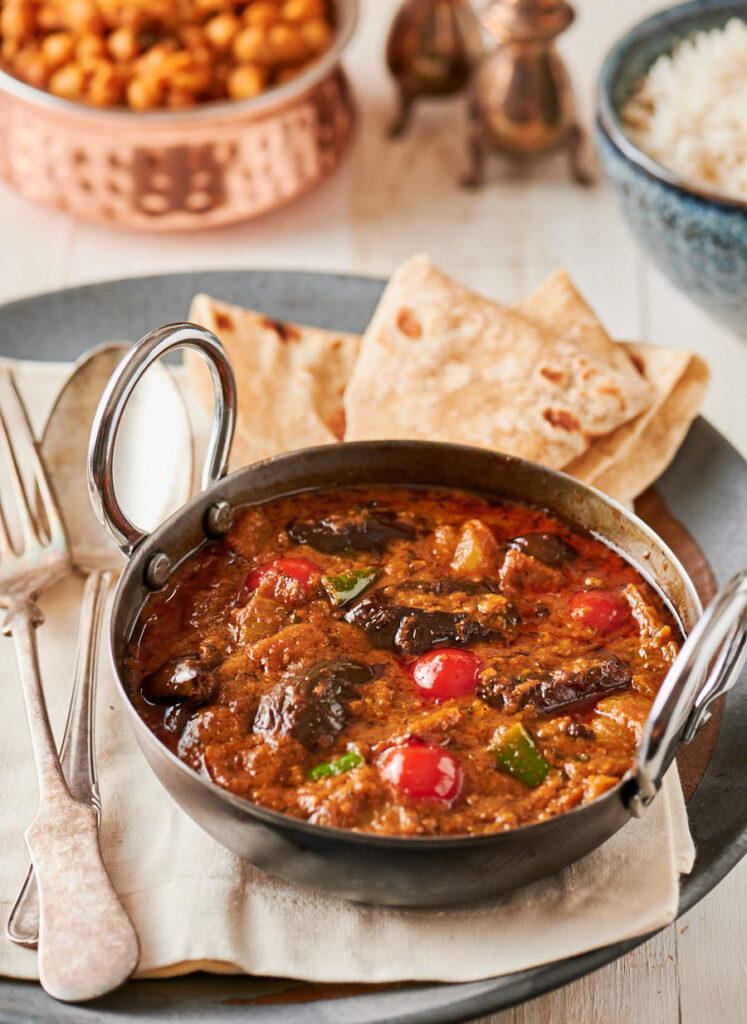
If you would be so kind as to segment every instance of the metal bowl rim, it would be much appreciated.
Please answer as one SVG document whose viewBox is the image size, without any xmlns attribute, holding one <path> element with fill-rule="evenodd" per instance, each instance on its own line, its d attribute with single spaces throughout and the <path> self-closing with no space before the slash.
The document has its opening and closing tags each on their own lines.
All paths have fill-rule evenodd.
<svg viewBox="0 0 747 1024">
<path fill-rule="evenodd" d="M 335 71 L 356 27 L 359 15 L 359 0 L 334 0 L 340 20 L 332 46 L 305 71 L 289 82 L 271 88 L 247 100 L 223 100 L 201 103 L 187 110 L 173 111 L 159 109 L 148 111 L 137 111 L 121 107 L 98 107 L 59 97 L 26 83 L 0 68 L 0 102 L 3 92 L 33 105 L 61 115 L 73 115 L 79 119 L 97 121 L 115 121 L 119 126 L 144 127 L 172 125 L 177 126 L 197 125 L 219 120 L 252 118 L 282 107 L 304 95 Z"/>
<path fill-rule="evenodd" d="M 588 803 L 579 805 L 550 818 L 500 831 L 476 835 L 460 834 L 449 836 L 404 836 L 358 832 L 345 828 L 314 824 L 291 815 L 269 809 L 237 795 L 201 775 L 174 754 L 150 729 L 138 713 L 128 695 L 115 654 L 115 625 L 122 593 L 129 584 L 137 548 L 123 569 L 115 591 L 109 630 L 109 655 L 119 694 L 136 726 L 137 734 L 182 774 L 201 785 L 208 793 L 272 827 L 363 846 L 393 847 L 407 850 L 458 848 L 494 843 L 513 835 L 539 835 L 541 829 L 550 827 L 558 818 L 588 813 L 608 802 L 619 799 L 623 806 L 622 791 L 636 774 L 631 768 L 615 786 Z M 669 546 L 636 514 L 596 488 L 562 472 L 525 459 L 488 449 L 446 442 L 410 440 L 346 441 L 344 448 L 365 451 L 373 447 L 412 448 L 454 453 L 476 453 L 544 475 L 562 487 L 576 488 L 615 511 L 659 547 L 683 583 L 697 614 L 702 614 L 702 605 L 694 585 L 684 567 Z M 302 457 L 313 457 L 315 452 L 328 451 L 334 445 L 320 445 L 282 453 L 241 468 L 222 478 L 193 497 L 143 540 L 142 544 L 154 543 L 173 528 L 188 511 L 219 496 L 227 481 L 250 475 L 258 468 Z M 270 501 L 287 494 L 304 493 L 302 488 L 290 491 L 279 491 Z M 642 570 L 622 549 L 621 554 L 646 578 Z M 618 549 L 601 534 L 594 534 L 609 546 Z M 321 486 L 307 488 L 316 491 L 326 489 Z M 193 548 L 182 561 L 192 556 Z M 477 485 L 475 494 L 483 490 Z"/>
<path fill-rule="evenodd" d="M 702 0 L 692 0 L 688 3 L 674 6 L 658 12 L 638 22 L 614 43 L 604 58 L 597 78 L 596 119 L 601 129 L 631 163 L 661 183 L 674 187 L 692 197 L 738 211 L 747 211 L 747 200 L 683 176 L 661 164 L 634 143 L 626 133 L 610 95 L 610 86 L 628 60 L 630 52 L 642 37 L 655 36 L 662 25 L 670 25 L 681 19 L 687 23 L 690 14 L 703 12 Z M 737 0 L 714 0 L 713 9 L 734 10 L 734 16 L 747 15 L 747 6 Z M 680 37 L 683 41 L 691 31 L 697 31 L 697 26 L 692 26 Z"/>
</svg>

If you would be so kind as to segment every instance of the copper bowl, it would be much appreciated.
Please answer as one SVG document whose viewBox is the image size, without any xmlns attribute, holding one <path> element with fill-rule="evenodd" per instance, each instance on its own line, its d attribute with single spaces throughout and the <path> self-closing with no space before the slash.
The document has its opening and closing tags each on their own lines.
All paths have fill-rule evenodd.
<svg viewBox="0 0 747 1024">
<path fill-rule="evenodd" d="M 297 78 L 249 100 L 206 103 L 187 111 L 136 112 L 120 108 L 101 109 L 55 97 L 0 71 L 0 174 L 25 197 L 64 209 L 81 218 L 139 230 L 168 231 L 217 227 L 256 216 L 288 202 L 316 185 L 337 166 L 352 134 L 354 108 L 340 57 L 355 28 L 358 0 L 335 0 L 337 23 L 335 39 L 330 49 Z"/>
</svg>

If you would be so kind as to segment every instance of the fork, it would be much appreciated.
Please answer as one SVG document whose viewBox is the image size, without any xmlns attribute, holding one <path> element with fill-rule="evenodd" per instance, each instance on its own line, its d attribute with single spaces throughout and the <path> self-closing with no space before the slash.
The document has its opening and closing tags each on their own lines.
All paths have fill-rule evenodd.
<svg viewBox="0 0 747 1024">
<path fill-rule="evenodd" d="M 47 713 L 40 676 L 35 630 L 44 620 L 36 601 L 40 592 L 63 577 L 71 567 L 64 528 L 30 426 L 28 417 L 11 372 L 0 368 L 0 450 L 5 454 L 22 542 L 19 551 L 14 547 L 8 524 L 8 506 L 0 502 L 0 607 L 3 611 L 2 634 L 13 637 L 39 786 L 38 810 L 24 834 L 39 887 L 39 923 L 38 966 L 41 984 L 51 996 L 70 1003 L 95 998 L 122 984 L 135 969 L 139 954 L 137 936 L 108 876 L 100 854 L 96 814 L 92 806 L 73 799 L 64 780 Z M 24 477 L 34 479 L 36 501 L 31 498 Z"/>
</svg>

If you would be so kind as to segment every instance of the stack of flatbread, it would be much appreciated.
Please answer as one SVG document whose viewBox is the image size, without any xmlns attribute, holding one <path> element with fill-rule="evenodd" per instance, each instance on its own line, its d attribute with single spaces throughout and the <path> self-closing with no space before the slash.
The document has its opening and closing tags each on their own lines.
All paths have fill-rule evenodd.
<svg viewBox="0 0 747 1024">
<path fill-rule="evenodd" d="M 404 264 L 392 278 L 363 337 L 273 320 L 262 314 L 198 294 L 193 302 L 189 318 L 213 331 L 222 340 L 236 372 L 239 405 L 233 469 L 287 450 L 344 440 L 407 438 L 450 441 L 495 449 L 561 469 L 625 502 L 644 491 L 671 462 L 702 402 L 709 377 L 705 363 L 693 353 L 639 343 L 613 342 L 563 270 L 555 273 L 535 293 L 510 308 L 475 293 L 446 276 L 422 255 Z M 196 358 L 189 360 L 190 385 L 205 405 L 212 405 L 212 392 L 207 374 Z"/>
</svg>

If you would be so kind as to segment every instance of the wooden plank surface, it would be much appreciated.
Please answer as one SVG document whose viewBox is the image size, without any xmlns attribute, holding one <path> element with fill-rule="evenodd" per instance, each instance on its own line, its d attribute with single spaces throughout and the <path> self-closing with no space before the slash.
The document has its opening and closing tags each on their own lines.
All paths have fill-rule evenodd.
<svg viewBox="0 0 747 1024">
<path fill-rule="evenodd" d="M 680 920 L 642 946 L 604 968 L 561 989 L 506 1011 L 481 1019 L 480 1024 L 647 1024 L 733 1024 L 744 1019 L 744 995 L 747 985 L 747 965 L 745 958 L 744 896 L 747 889 L 747 860 L 743 860 L 712 893 Z"/>
<path fill-rule="evenodd" d="M 708 359 L 714 376 L 704 412 L 733 443 L 747 453 L 747 417 L 744 410 L 744 385 L 747 378 L 747 343 L 711 320 L 660 276 L 635 245 L 604 186 L 583 190 L 570 183 L 561 156 L 524 168 L 495 159 L 489 165 L 489 184 L 481 193 L 465 193 L 456 184 L 465 167 L 464 116 L 461 103 L 435 104 L 418 112 L 412 132 L 396 145 L 384 140 L 384 128 L 392 112 L 393 94 L 382 60 L 384 40 L 397 0 L 363 0 L 361 24 L 349 54 L 349 67 L 359 98 L 361 121 L 354 152 L 341 171 L 310 196 L 254 223 L 190 236 L 146 236 L 73 222 L 67 214 L 30 205 L 0 184 L 0 236 L 5 242 L 0 281 L 0 302 L 59 286 L 106 278 L 192 269 L 242 267 L 295 268 L 388 275 L 400 260 L 425 249 L 450 272 L 494 296 L 511 302 L 534 287 L 555 267 L 565 264 L 615 337 L 637 338 L 696 349 Z M 549 1024 L 592 1021 L 599 1024 L 728 1024 L 744 1018 L 743 994 L 747 988 L 745 902 L 747 867 L 744 863 L 684 919 L 621 960 L 557 992 L 488 1019 L 494 1024 Z M 626 27 L 664 4 L 649 0 L 578 0 L 576 24 L 559 41 L 572 73 L 582 116 L 588 124 L 593 102 L 593 83 L 603 54 Z"/>
</svg>

